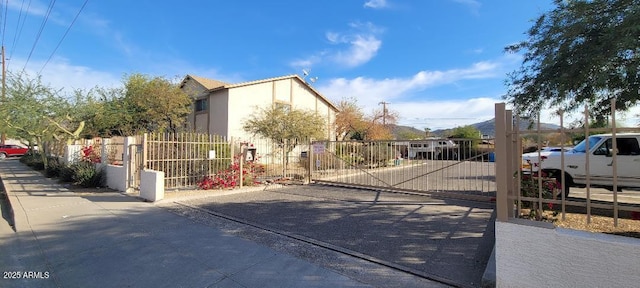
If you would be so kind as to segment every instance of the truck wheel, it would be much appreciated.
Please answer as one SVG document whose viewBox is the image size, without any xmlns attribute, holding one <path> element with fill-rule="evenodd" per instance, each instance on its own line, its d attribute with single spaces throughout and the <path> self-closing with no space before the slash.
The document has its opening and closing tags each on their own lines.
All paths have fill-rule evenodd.
<svg viewBox="0 0 640 288">
<path fill-rule="evenodd" d="M 569 196 L 569 193 L 572 180 L 570 175 L 569 177 L 569 175 L 565 173 L 565 182 L 563 186 L 564 186 L 564 194 L 565 198 Z M 562 180 L 561 175 L 556 175 L 555 178 L 558 185 L 557 187 L 562 187 L 561 178 Z M 558 198 L 560 198 L 560 194 L 557 194 Z"/>
<path fill-rule="evenodd" d="M 0 153 L 0 160 L 6 159 L 7 157 L 8 156 L 4 153 Z"/>
</svg>

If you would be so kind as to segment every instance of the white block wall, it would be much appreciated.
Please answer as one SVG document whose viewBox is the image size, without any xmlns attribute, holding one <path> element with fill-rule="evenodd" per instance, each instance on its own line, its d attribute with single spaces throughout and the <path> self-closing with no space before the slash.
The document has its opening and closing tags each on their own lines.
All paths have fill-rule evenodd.
<svg viewBox="0 0 640 288">
<path fill-rule="evenodd" d="M 127 186 L 126 172 L 125 167 L 121 166 L 109 165 L 105 165 L 107 166 L 102 169 L 106 169 L 107 185 L 110 188 L 115 190 L 124 192 L 126 190 Z"/>
<path fill-rule="evenodd" d="M 164 172 L 151 170 L 141 170 L 140 189 L 140 197 L 152 202 L 158 201 L 164 198 Z"/>
<path fill-rule="evenodd" d="M 558 228 L 554 228 L 552 224 L 518 219 L 514 219 L 509 222 L 502 222 L 496 221 L 496 279 L 497 287 L 640 287 L 640 239 L 620 236 Z"/>
</svg>

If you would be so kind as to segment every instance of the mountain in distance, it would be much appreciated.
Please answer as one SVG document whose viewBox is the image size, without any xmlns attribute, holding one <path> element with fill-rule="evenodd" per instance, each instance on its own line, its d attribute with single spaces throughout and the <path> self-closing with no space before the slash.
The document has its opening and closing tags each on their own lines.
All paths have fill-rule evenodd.
<svg viewBox="0 0 640 288">
<path fill-rule="evenodd" d="M 424 130 L 422 130 L 412 127 L 408 126 L 396 125 L 392 125 L 391 129 L 392 134 L 394 135 L 395 139 L 406 139 L 408 135 L 411 138 L 421 138 L 425 136 L 426 134 Z"/>
<path fill-rule="evenodd" d="M 403 135 L 408 135 L 413 134 L 418 135 L 426 135 L 424 130 L 421 130 L 410 126 L 394 125 L 392 129 L 392 132 L 396 139 L 401 139 Z M 495 137 L 495 119 L 489 120 L 477 123 L 471 124 L 469 125 L 474 127 L 480 131 L 482 135 L 487 135 L 487 137 Z M 444 137 L 448 134 L 453 131 L 453 127 L 452 129 L 441 129 L 430 131 L 430 135 L 436 137 Z M 529 128 L 533 129 L 537 129 L 536 124 L 531 122 L 521 121 L 519 130 L 529 130 Z M 541 123 L 540 125 L 542 130 L 553 129 L 558 129 L 561 127 L 558 125 L 547 123 Z"/>
<path fill-rule="evenodd" d="M 495 137 L 495 118 L 490 120 L 472 124 L 469 125 L 474 127 L 480 131 L 482 135 L 486 135 L 489 137 Z M 537 129 L 537 124 L 533 122 L 527 121 L 521 121 L 519 124 L 519 130 L 532 130 Z M 553 129 L 559 129 L 561 126 L 549 123 L 540 123 L 540 129 L 544 130 Z M 431 133 L 439 136 L 443 136 L 454 129 L 441 129 L 433 131 Z"/>
</svg>

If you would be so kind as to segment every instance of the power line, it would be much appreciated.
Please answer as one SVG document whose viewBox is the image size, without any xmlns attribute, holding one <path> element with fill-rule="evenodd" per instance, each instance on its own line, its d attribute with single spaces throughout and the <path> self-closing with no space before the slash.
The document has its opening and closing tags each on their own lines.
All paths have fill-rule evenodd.
<svg viewBox="0 0 640 288">
<path fill-rule="evenodd" d="M 31 0 L 29 0 L 26 11 L 24 14 L 24 19 L 23 17 L 24 5 L 25 1 L 23 0 L 21 6 L 17 23 L 16 24 L 16 32 L 14 36 L 13 42 L 11 46 L 11 50 L 9 54 L 9 59 L 11 59 L 17 42 L 19 40 L 22 33 L 22 30 L 26 21 L 26 15 L 28 15 L 28 12 L 30 8 Z M 10 64 L 11 63 L 7 63 L 7 69 Z M 22 24 L 20 23 L 22 18 Z"/>
<path fill-rule="evenodd" d="M 49 57 L 38 73 L 39 74 L 40 74 L 52 58 L 53 56 L 56 52 L 67 35 L 71 28 L 74 24 L 82 11 L 88 2 L 90 0 L 85 0 L 85 1 L 77 13 L 67 29 Z"/>
<path fill-rule="evenodd" d="M 44 18 L 37 35 L 33 45 L 28 56 L 27 60 L 26 60 L 23 68 L 22 71 L 26 70 L 26 67 L 37 45 L 38 41 L 47 22 L 53 7 L 56 1 L 57 0 L 52 0 L 48 8 Z"/>
<path fill-rule="evenodd" d="M 8 0 L 5 1 L 4 10 L 4 15 L 2 31 L 2 46 L 4 46 L 4 41 L 6 28 L 7 18 L 8 4 Z"/>
</svg>

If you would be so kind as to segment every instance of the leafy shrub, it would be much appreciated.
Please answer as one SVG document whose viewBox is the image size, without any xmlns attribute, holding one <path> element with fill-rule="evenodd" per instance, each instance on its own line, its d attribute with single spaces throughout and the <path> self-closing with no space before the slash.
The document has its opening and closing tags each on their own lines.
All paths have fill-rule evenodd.
<svg viewBox="0 0 640 288">
<path fill-rule="evenodd" d="M 256 177 L 264 173 L 264 165 L 255 162 L 260 158 L 257 156 L 255 161 L 243 163 L 242 171 L 240 171 L 240 165 L 241 157 L 235 156 L 231 165 L 226 169 L 211 176 L 206 176 L 198 182 L 198 188 L 205 190 L 213 189 L 234 188 L 238 186 L 240 181 L 240 173 L 242 173 L 242 182 L 243 186 L 250 186 L 258 184 Z"/>
<path fill-rule="evenodd" d="M 74 182 L 74 173 L 75 173 L 72 167 L 73 166 L 65 165 L 61 165 L 58 176 L 60 181 L 65 182 Z"/>
<path fill-rule="evenodd" d="M 102 170 L 95 167 L 94 163 L 83 161 L 71 165 L 70 169 L 72 172 L 72 182 L 77 185 L 84 187 L 99 187 L 103 186 L 105 178 L 104 174 Z"/>
<path fill-rule="evenodd" d="M 64 167 L 64 166 L 57 157 L 53 157 L 49 156 L 47 161 L 47 165 L 45 169 L 45 176 L 50 178 L 54 177 L 58 177 L 60 175 L 61 171 Z"/>
<path fill-rule="evenodd" d="M 35 170 L 44 170 L 44 163 L 42 159 L 41 154 L 37 152 L 30 151 L 21 157 L 20 160 L 23 163 L 31 167 Z"/>
</svg>

